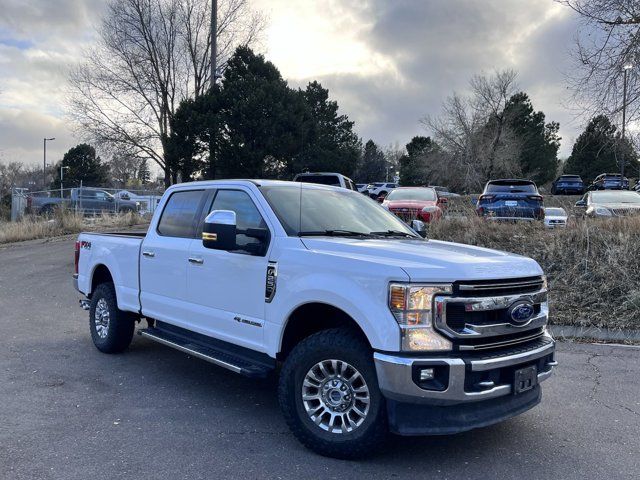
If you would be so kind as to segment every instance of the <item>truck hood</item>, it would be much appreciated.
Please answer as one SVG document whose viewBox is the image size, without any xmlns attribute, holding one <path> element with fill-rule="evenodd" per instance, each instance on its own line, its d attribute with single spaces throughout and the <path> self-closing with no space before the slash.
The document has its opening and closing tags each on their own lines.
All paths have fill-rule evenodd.
<svg viewBox="0 0 640 480">
<path fill-rule="evenodd" d="M 301 238 L 306 248 L 317 253 L 362 260 L 392 267 L 398 267 L 405 271 L 411 281 L 424 282 L 452 282 L 458 280 L 503 279 L 542 275 L 542 271 L 538 263 L 527 257 L 489 249 L 461 244 L 431 240 L 425 241 L 397 239 L 314 238 Z"/>
</svg>

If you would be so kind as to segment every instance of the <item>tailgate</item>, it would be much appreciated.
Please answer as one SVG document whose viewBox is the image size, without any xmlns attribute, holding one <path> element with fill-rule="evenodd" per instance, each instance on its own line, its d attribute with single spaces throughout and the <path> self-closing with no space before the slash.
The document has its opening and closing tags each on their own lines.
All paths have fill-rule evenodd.
<svg viewBox="0 0 640 480">
<path fill-rule="evenodd" d="M 517 218 L 540 219 L 544 218 L 543 205 L 542 198 L 537 195 L 516 195 L 506 193 L 502 194 L 483 195 L 479 201 L 478 208 L 480 214 L 487 217 L 498 218 Z"/>
</svg>

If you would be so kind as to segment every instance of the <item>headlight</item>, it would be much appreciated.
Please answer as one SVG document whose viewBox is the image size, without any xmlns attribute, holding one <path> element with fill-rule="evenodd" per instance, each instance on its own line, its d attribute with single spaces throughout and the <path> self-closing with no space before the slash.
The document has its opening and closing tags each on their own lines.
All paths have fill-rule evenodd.
<svg viewBox="0 0 640 480">
<path fill-rule="evenodd" d="M 403 284 L 395 283 L 390 285 L 389 296 L 389 307 L 400 327 L 402 350 L 407 351 L 438 351 L 451 350 L 451 342 L 436 332 L 433 327 L 432 320 L 432 313 L 433 297 L 438 294 L 449 294 L 453 291 L 451 285 Z"/>
<path fill-rule="evenodd" d="M 435 213 L 438 209 L 438 207 L 434 206 L 427 206 L 422 209 L 422 212 L 427 213 Z"/>
<path fill-rule="evenodd" d="M 612 216 L 612 212 L 608 209 L 603 207 L 596 207 L 595 209 L 595 213 L 596 215 L 605 216 Z"/>
</svg>

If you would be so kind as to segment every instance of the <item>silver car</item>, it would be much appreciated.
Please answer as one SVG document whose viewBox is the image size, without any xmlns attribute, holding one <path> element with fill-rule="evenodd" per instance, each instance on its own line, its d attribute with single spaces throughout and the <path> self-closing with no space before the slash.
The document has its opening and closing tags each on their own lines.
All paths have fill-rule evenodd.
<svg viewBox="0 0 640 480">
<path fill-rule="evenodd" d="M 575 204 L 576 209 L 583 210 L 585 215 L 592 217 L 620 217 L 640 214 L 640 194 L 636 192 L 621 190 L 603 190 L 587 192 L 582 199 Z"/>
<path fill-rule="evenodd" d="M 557 207 L 546 207 L 544 209 L 545 215 L 544 219 L 544 223 L 547 228 L 566 227 L 567 223 L 568 216 L 566 212 L 563 208 Z"/>
</svg>

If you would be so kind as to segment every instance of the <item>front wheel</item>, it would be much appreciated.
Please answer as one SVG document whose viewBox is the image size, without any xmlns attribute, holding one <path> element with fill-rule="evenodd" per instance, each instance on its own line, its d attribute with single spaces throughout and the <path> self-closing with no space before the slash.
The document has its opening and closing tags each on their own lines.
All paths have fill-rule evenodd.
<svg viewBox="0 0 640 480">
<path fill-rule="evenodd" d="M 292 432 L 303 445 L 319 454 L 331 457 L 349 459 L 369 455 L 383 445 L 387 432 L 387 419 L 384 399 L 379 390 L 371 349 L 359 335 L 347 329 L 339 328 L 322 331 L 310 336 L 297 345 L 286 360 L 280 375 L 279 390 L 279 401 L 286 421 Z"/>
<path fill-rule="evenodd" d="M 92 295 L 90 305 L 90 330 L 92 339 L 95 346 L 103 353 L 117 353 L 126 349 L 131 342 L 134 333 L 135 321 L 133 314 L 118 309 L 115 288 L 113 283 L 103 283 L 98 285 Z"/>
</svg>

